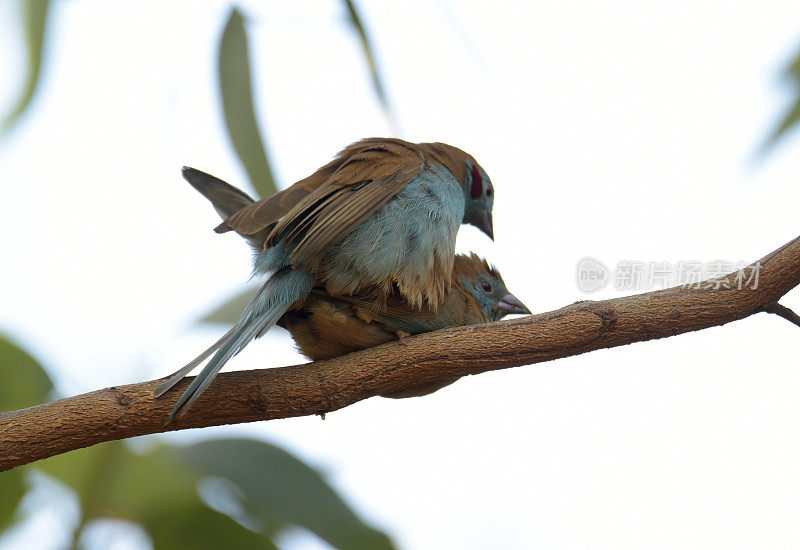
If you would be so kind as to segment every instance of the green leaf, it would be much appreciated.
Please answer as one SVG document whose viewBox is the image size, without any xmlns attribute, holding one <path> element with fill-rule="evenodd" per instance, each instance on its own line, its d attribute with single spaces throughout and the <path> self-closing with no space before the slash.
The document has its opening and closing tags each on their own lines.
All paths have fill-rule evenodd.
<svg viewBox="0 0 800 550">
<path fill-rule="evenodd" d="M 2 130 L 7 130 L 15 123 L 28 106 L 36 90 L 40 75 L 43 46 L 47 17 L 50 5 L 50 0 L 21 0 L 21 7 L 22 22 L 26 43 L 28 62 L 26 80 L 21 94 L 15 105 L 2 124 Z"/>
<path fill-rule="evenodd" d="M 112 441 L 58 455 L 49 458 L 35 463 L 33 467 L 60 481 L 75 491 L 79 497 L 84 515 L 88 520 L 94 519 L 97 511 L 103 508 L 112 481 L 120 472 L 119 463 L 125 460 L 130 452 L 122 441 Z"/>
<path fill-rule="evenodd" d="M 784 72 L 783 79 L 787 81 L 794 89 L 795 98 L 793 103 L 760 148 L 762 152 L 769 150 L 790 130 L 794 128 L 800 120 L 800 52 L 798 52 L 794 59 Z"/>
<path fill-rule="evenodd" d="M 256 119 L 253 99 L 250 68 L 248 40 L 243 18 L 240 12 L 234 7 L 231 11 L 220 42 L 218 58 L 219 81 L 227 130 L 232 143 L 249 176 L 251 183 L 259 195 L 263 197 L 274 194 L 277 190 Z"/>
<path fill-rule="evenodd" d="M 75 490 L 82 509 L 81 527 L 102 518 L 124 519 L 142 525 L 152 538 L 155 548 L 275 548 L 275 537 L 289 526 L 295 525 L 309 530 L 338 548 L 366 548 L 387 549 L 393 547 L 387 536 L 365 525 L 330 487 L 319 474 L 288 453 L 269 444 L 253 440 L 227 439 L 206 441 L 187 447 L 178 448 L 161 444 L 144 453 L 134 453 L 121 441 L 108 442 L 46 459 L 34 466 Z M 197 493 L 198 483 L 209 476 L 228 480 L 235 488 L 232 498 L 241 506 L 242 513 L 229 515 L 211 508 Z M 13 490 L 13 482 L 0 477 L 0 495 L 7 482 Z M 240 523 L 235 518 L 255 518 Z"/>
<path fill-rule="evenodd" d="M 42 367 L 31 356 L 4 338 L 0 337 L 0 410 L 12 410 L 32 406 L 46 401 L 53 386 L 49 377 Z"/>
<path fill-rule="evenodd" d="M 153 541 L 153 548 L 176 549 L 183 548 L 215 550 L 224 548 L 241 549 L 256 548 L 268 550 L 277 548 L 273 540 L 265 536 L 242 527 L 229 517 L 202 505 L 186 507 L 152 517 L 144 524 Z"/>
<path fill-rule="evenodd" d="M 200 477 L 197 472 L 183 464 L 172 446 L 160 445 L 143 454 L 136 454 L 120 441 L 101 444 L 53 457 L 36 464 L 40 469 L 71 487 L 78 496 L 82 511 L 82 525 L 104 518 L 124 519 L 142 525 L 151 537 L 155 548 L 208 548 L 275 548 L 273 538 L 277 528 L 257 533 L 242 526 L 229 516 L 211 509 L 198 495 L 197 486 Z"/>
<path fill-rule="evenodd" d="M 0 336 L 0 410 L 13 410 L 39 404 L 46 401 L 53 387 L 50 379 L 42 367 L 28 354 L 4 338 Z M 18 468 L 0 473 L 0 531 L 9 526 L 14 520 L 18 506 L 27 489 L 22 468 Z"/>
<path fill-rule="evenodd" d="M 344 0 L 345 9 L 347 10 L 348 18 L 359 38 L 369 69 L 374 90 L 383 109 L 393 126 L 397 124 L 386 93 L 384 84 L 379 72 L 374 53 L 368 34 L 353 0 Z"/>
<path fill-rule="evenodd" d="M 248 288 L 214 309 L 200 320 L 201 323 L 232 325 L 238 322 L 245 307 L 250 301 L 256 292 L 258 287 Z"/>
<path fill-rule="evenodd" d="M 0 473 L 0 533 L 10 525 L 15 518 L 18 506 L 27 489 L 24 481 L 22 469 L 18 468 Z"/>
<path fill-rule="evenodd" d="M 160 446 L 140 456 L 128 451 L 117 459 L 113 466 L 114 475 L 105 482 L 103 498 L 98 500 L 92 516 L 102 516 L 123 517 L 141 523 L 152 538 L 156 548 L 276 548 L 269 533 L 257 533 L 242 526 L 229 516 L 211 509 L 202 501 L 197 492 L 198 474 L 183 464 L 172 446 Z"/>
<path fill-rule="evenodd" d="M 304 527 L 337 548 L 346 549 L 390 549 L 395 547 L 387 535 L 365 525 L 329 485 L 320 474 L 287 452 L 267 443 L 254 440 L 238 439 L 221 439 L 198 443 L 180 450 L 181 456 L 203 473 L 228 479 L 240 489 L 244 506 L 250 514 L 269 523 L 274 522 L 276 517 L 282 522 Z"/>
</svg>

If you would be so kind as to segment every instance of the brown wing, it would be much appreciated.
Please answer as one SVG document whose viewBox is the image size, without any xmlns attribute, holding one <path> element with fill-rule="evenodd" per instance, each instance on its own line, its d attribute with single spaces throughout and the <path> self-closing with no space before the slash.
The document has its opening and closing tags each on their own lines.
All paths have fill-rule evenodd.
<svg viewBox="0 0 800 550">
<path fill-rule="evenodd" d="M 310 176 L 297 182 L 288 188 L 256 202 L 236 212 L 216 229 L 220 233 L 233 230 L 243 235 L 253 235 L 273 226 L 282 217 L 312 192 L 323 184 L 335 171 L 337 167 L 337 161 L 333 161 L 318 170 Z"/>
<path fill-rule="evenodd" d="M 295 183 L 290 187 L 271 196 L 258 201 L 238 211 L 217 228 L 218 233 L 233 230 L 244 235 L 254 235 L 261 232 L 268 234 L 279 220 L 296 207 L 312 193 L 324 185 L 347 163 L 366 149 L 384 147 L 413 147 L 413 144 L 396 139 L 386 138 L 368 138 L 352 144 L 339 153 L 335 159 L 319 169 L 308 177 Z"/>
<path fill-rule="evenodd" d="M 265 243 L 265 247 L 270 247 L 285 238 L 294 264 L 318 261 L 325 249 L 343 238 L 384 204 L 396 195 L 423 169 L 424 159 L 414 145 L 398 140 L 366 140 L 358 150 L 348 155 L 331 177 L 292 208 L 273 228 Z"/>
</svg>

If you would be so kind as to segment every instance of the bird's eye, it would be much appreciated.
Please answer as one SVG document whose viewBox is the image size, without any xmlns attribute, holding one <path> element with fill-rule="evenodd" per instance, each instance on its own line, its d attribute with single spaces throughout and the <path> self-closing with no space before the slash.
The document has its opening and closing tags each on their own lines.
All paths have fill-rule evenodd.
<svg viewBox="0 0 800 550">
<path fill-rule="evenodd" d="M 488 187 L 485 192 L 486 196 L 487 197 L 491 197 L 493 192 L 493 189 L 490 187 Z"/>
<path fill-rule="evenodd" d="M 483 282 L 481 285 L 482 289 L 487 293 L 491 293 L 492 291 L 492 286 L 491 284 L 487 282 Z"/>
</svg>

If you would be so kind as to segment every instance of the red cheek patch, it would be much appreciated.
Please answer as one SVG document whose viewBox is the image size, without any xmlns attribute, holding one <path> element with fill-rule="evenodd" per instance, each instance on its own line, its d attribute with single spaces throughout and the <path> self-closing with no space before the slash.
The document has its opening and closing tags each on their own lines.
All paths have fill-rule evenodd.
<svg viewBox="0 0 800 550">
<path fill-rule="evenodd" d="M 470 194 L 472 199 L 476 199 L 480 197 L 483 193 L 483 184 L 482 177 L 477 166 L 473 164 L 472 169 L 472 180 Z"/>
</svg>

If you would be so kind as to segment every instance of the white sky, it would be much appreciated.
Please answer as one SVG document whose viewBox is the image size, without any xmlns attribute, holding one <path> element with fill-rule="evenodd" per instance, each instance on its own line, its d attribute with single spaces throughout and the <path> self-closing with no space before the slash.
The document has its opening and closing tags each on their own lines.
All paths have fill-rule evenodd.
<svg viewBox="0 0 800 550">
<path fill-rule="evenodd" d="M 496 184 L 495 244 L 470 227 L 461 230 L 459 250 L 474 250 L 498 265 L 510 289 L 537 313 L 589 298 L 575 287 L 577 260 L 590 255 L 613 267 L 618 261 L 754 260 L 798 235 L 797 210 L 800 143 L 794 133 L 762 160 L 754 153 L 792 98 L 779 76 L 800 45 L 800 5 L 795 2 L 628 1 L 606 2 L 407 2 L 360 1 L 400 123 L 400 138 L 445 141 L 474 153 Z M 690 549 L 800 548 L 800 376 L 797 326 L 760 314 L 723 328 L 465 379 L 430 397 L 401 401 L 374 398 L 327 416 L 176 433 L 170 441 L 247 433 L 279 443 L 329 474 L 332 483 L 367 520 L 389 532 L 402 548 Z M 214 78 L 216 43 L 229 3 L 75 0 L 55 3 L 41 90 L 30 112 L 0 144 L 0 305 L 0 328 L 31 350 L 52 372 L 63 395 L 153 378 L 172 372 L 225 331 L 199 328 L 193 321 L 242 287 L 249 275 L 249 250 L 234 236 L 215 236 L 216 214 L 179 176 L 186 163 L 243 186 L 246 179 L 225 137 Z M 375 100 L 357 39 L 347 25 L 338 1 L 247 2 L 260 121 L 279 179 L 285 186 L 309 173 L 357 138 L 393 133 Z M 0 5 L 0 107 L 9 106 L 23 76 L 15 3 Z M 230 370 L 301 363 L 286 332 L 275 330 L 229 364 Z M 324 547 L 311 536 L 295 535 L 286 542 L 291 549 Z M 591 298 L 623 295 L 609 286 Z M 783 300 L 800 309 L 800 291 Z"/>
</svg>

